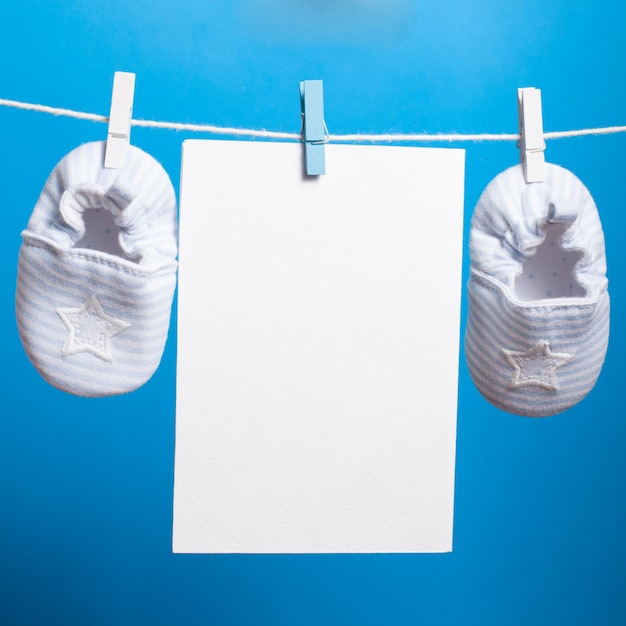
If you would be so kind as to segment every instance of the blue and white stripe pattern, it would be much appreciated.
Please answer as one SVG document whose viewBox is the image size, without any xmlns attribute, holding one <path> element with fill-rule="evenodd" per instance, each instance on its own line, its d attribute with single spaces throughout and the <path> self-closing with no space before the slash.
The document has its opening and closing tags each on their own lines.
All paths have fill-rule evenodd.
<svg viewBox="0 0 626 626">
<path fill-rule="evenodd" d="M 473 214 L 470 235 L 471 272 L 468 287 L 469 310 L 465 338 L 466 359 L 473 380 L 484 397 L 496 406 L 508 412 L 531 417 L 549 416 L 563 411 L 582 400 L 593 387 L 600 373 L 608 345 L 610 308 L 603 232 L 595 204 L 587 189 L 570 171 L 548 163 L 546 182 L 526 184 L 521 164 L 510 168 L 496 177 L 483 192 Z M 573 277 L 583 295 L 551 297 L 549 290 L 544 296 L 528 299 L 520 294 L 518 279 L 522 274 L 524 262 L 534 255 L 546 237 L 547 227 L 552 224 L 563 224 L 562 238 L 559 244 L 563 251 L 580 256 L 573 268 Z"/>
<path fill-rule="evenodd" d="M 81 145 L 61 160 L 47 181 L 24 232 L 19 257 L 16 303 L 16 315 L 22 343 L 31 362 L 49 383 L 67 392 L 88 397 L 108 396 L 132 391 L 147 381 L 159 365 L 168 331 L 177 270 L 177 218 L 175 194 L 167 173 L 152 157 L 134 146 L 129 146 L 124 170 L 103 169 L 104 141 Z M 89 214 L 109 211 L 116 252 L 81 246 Z"/>
</svg>

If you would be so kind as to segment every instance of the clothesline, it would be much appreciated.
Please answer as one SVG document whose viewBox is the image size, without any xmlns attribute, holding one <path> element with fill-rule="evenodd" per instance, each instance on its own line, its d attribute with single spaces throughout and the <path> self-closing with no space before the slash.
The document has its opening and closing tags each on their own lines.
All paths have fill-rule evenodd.
<svg viewBox="0 0 626 626">
<path fill-rule="evenodd" d="M 435 142 L 494 141 L 518 141 L 520 137 L 519 133 L 445 134 L 395 134 L 328 134 L 328 142 Z M 195 124 L 135 119 L 131 119 L 132 126 L 195 132 L 219 135 L 243 137 L 254 137 L 289 140 L 301 140 L 302 135 L 298 133 L 225 127 L 206 124 Z M 107 116 L 61 108 L 6 99 L 0 99 L 0 106 L 40 112 L 54 115 L 105 123 L 110 120 Z M 606 135 L 626 132 L 626 126 L 611 126 L 606 127 L 547 132 L 543 134 L 544 140 L 594 135 Z"/>
</svg>

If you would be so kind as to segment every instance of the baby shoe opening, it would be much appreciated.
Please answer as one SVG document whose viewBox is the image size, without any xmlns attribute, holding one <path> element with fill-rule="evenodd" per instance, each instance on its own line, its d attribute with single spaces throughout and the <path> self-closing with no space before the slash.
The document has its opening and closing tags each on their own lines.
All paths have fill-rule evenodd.
<svg viewBox="0 0 626 626">
<path fill-rule="evenodd" d="M 536 248 L 534 252 L 523 261 L 520 274 L 515 278 L 514 288 L 517 297 L 523 301 L 528 301 L 554 298 L 583 297 L 587 295 L 586 289 L 576 280 L 574 268 L 583 256 L 583 252 L 577 249 L 563 248 L 563 236 L 571 224 L 566 221 L 547 221 L 544 226 L 544 239 Z"/>
<path fill-rule="evenodd" d="M 84 225 L 84 233 L 82 237 L 74 243 L 73 248 L 84 248 L 108 253 L 120 257 L 128 259 L 119 242 L 120 228 L 115 222 L 112 213 L 108 210 L 102 207 L 95 207 L 84 211 L 83 215 Z"/>
<path fill-rule="evenodd" d="M 107 253 L 126 260 L 135 261 L 135 256 L 129 253 L 122 244 L 124 235 L 128 228 L 125 223 L 125 212 L 132 201 L 132 197 L 127 197 L 119 191 L 115 185 L 106 190 L 97 185 L 80 185 L 63 193 L 60 209 L 64 224 L 71 230 L 72 248 L 79 249 L 87 249 Z"/>
</svg>

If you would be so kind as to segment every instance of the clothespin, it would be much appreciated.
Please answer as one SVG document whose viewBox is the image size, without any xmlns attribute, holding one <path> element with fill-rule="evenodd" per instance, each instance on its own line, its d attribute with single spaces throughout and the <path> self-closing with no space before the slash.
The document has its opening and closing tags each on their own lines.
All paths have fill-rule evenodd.
<svg viewBox="0 0 626 626">
<path fill-rule="evenodd" d="M 541 90 L 534 88 L 519 88 L 518 93 L 518 118 L 520 138 L 519 144 L 521 161 L 523 163 L 526 183 L 545 181 L 545 141 L 543 135 L 543 129 L 541 95 Z"/>
<path fill-rule="evenodd" d="M 305 80 L 300 83 L 300 90 L 303 120 L 303 139 L 305 146 L 305 152 L 306 174 L 310 176 L 325 175 L 325 149 L 324 145 L 328 140 L 328 135 L 324 119 L 323 80 Z"/>
<path fill-rule="evenodd" d="M 126 72 L 115 72 L 113 86 L 104 164 L 105 168 L 119 169 L 123 168 L 127 149 L 130 139 L 132 112 L 134 96 L 135 74 Z"/>
</svg>

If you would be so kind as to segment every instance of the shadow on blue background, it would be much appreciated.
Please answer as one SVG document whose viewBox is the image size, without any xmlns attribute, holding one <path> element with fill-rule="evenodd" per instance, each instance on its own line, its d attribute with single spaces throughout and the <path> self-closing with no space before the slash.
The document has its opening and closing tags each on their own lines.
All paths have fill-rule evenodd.
<svg viewBox="0 0 626 626">
<path fill-rule="evenodd" d="M 472 384 L 462 357 L 460 365 L 454 553 L 445 555 L 196 556 L 171 554 L 176 339 L 174 319 L 162 365 L 149 383 L 131 395 L 99 400 L 78 399 L 49 387 L 32 368 L 21 347 L 14 320 L 14 296 L 19 235 L 51 169 L 62 156 L 81 143 L 105 137 L 104 125 L 0 107 L 3 226 L 1 231 L 2 408 L 0 412 L 0 495 L 3 503 L 0 531 L 0 623 L 5 624 L 266 624 L 270 625 L 347 624 L 622 624 L 626 609 L 625 468 L 622 450 L 625 437 L 621 352 L 626 345 L 621 319 L 626 319 L 623 238 L 625 223 L 624 135 L 549 141 L 546 158 L 573 171 L 588 186 L 597 203 L 605 230 L 612 305 L 611 341 L 604 369 L 594 390 L 583 402 L 560 416 L 536 421 L 506 414 L 484 402 Z M 0 28 L 0 97 L 107 114 L 114 70 L 137 72 L 134 117 L 299 132 L 299 80 L 324 79 L 326 120 L 331 133 L 374 132 L 517 132 L 516 88 L 526 85 L 542 88 L 546 131 L 626 124 L 626 45 L 622 31 L 624 11 L 608 0 L 507 3 L 490 0 L 475 3 L 398 0 L 253 0 L 97 2 L 27 0 L 4 7 Z M 519 158 L 514 144 L 467 143 L 465 236 L 473 207 L 486 183 Z M 178 188 L 181 143 L 190 133 L 134 128 L 131 141 L 160 160 Z"/>
</svg>

